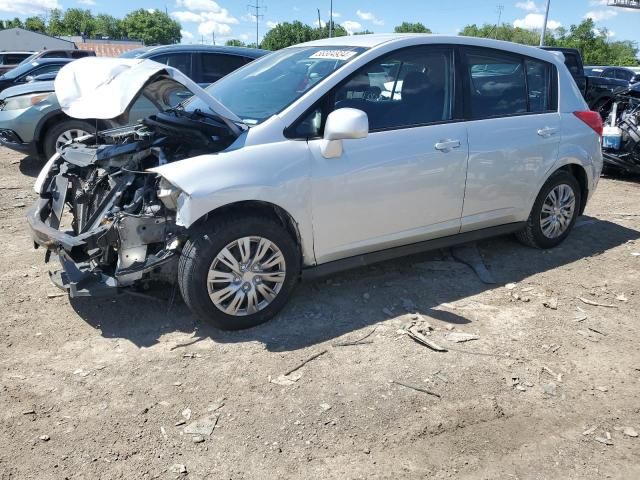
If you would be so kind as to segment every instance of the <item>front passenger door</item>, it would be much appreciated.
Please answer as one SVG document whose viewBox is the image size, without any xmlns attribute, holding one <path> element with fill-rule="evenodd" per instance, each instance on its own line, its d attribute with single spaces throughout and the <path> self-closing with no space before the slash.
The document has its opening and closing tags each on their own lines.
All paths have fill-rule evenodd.
<svg viewBox="0 0 640 480">
<path fill-rule="evenodd" d="M 302 135 L 314 137 L 308 143 L 312 159 L 312 211 L 314 230 L 314 250 L 319 263 L 458 233 L 463 200 L 467 161 L 467 134 L 465 124 L 458 121 L 454 52 L 452 48 L 436 46 L 419 46 L 399 50 L 378 59 L 353 74 L 327 97 L 325 107 L 311 112 L 308 119 L 300 124 L 308 131 Z M 338 108 L 355 108 L 366 112 L 370 121 L 368 138 L 343 141 L 343 154 L 337 158 L 324 158 L 322 150 L 321 128 L 327 113 Z M 309 70 L 321 68 L 317 65 L 308 66 Z"/>
</svg>

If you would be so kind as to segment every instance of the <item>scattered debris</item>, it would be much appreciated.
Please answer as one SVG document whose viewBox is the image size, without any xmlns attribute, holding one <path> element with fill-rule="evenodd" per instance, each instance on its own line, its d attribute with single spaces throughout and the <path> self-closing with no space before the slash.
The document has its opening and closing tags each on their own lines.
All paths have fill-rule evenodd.
<svg viewBox="0 0 640 480">
<path fill-rule="evenodd" d="M 624 303 L 628 302 L 628 299 L 624 293 L 623 293 L 616 296 L 616 300 L 617 300 Z"/>
<path fill-rule="evenodd" d="M 219 418 L 219 414 L 214 415 L 208 415 L 197 420 L 193 422 L 186 426 L 183 430 L 185 434 L 200 435 L 205 435 L 210 436 L 213 432 L 217 423 Z"/>
<path fill-rule="evenodd" d="M 608 308 L 617 308 L 617 306 L 615 305 L 599 303 L 582 297 L 578 297 L 578 299 L 584 303 L 592 306 L 596 306 Z"/>
<path fill-rule="evenodd" d="M 469 244 L 453 247 L 451 250 L 453 257 L 458 261 L 467 265 L 472 268 L 478 277 L 483 283 L 490 284 L 497 284 L 491 272 L 487 268 L 482 259 L 476 243 Z"/>
<path fill-rule="evenodd" d="M 29 410 L 23 411 L 22 414 L 25 415 L 34 415 L 36 414 L 35 410 L 31 409 Z"/>
<path fill-rule="evenodd" d="M 278 377 L 274 378 L 269 377 L 269 382 L 272 383 L 283 386 L 288 386 L 292 385 L 299 380 L 303 376 L 298 373 L 297 374 L 285 375 L 279 375 Z"/>
<path fill-rule="evenodd" d="M 558 299 L 557 297 L 553 297 L 543 302 L 543 306 L 544 306 L 553 310 L 557 310 L 558 306 Z"/>
<path fill-rule="evenodd" d="M 225 397 L 221 397 L 215 401 L 215 403 L 209 405 L 207 409 L 208 412 L 213 412 L 218 410 L 224 406 L 226 398 Z"/>
<path fill-rule="evenodd" d="M 44 434 L 39 436 L 39 439 L 44 442 L 48 442 L 50 439 L 50 437 L 48 435 Z"/>
<path fill-rule="evenodd" d="M 575 314 L 574 319 L 575 322 L 581 322 L 589 318 L 586 312 L 579 307 L 577 307 L 578 312 Z"/>
<path fill-rule="evenodd" d="M 180 420 L 178 421 L 174 424 L 176 427 L 187 424 L 185 420 Z"/>
<path fill-rule="evenodd" d="M 609 389 L 605 386 L 600 386 L 596 387 L 596 389 L 602 392 L 607 392 L 608 390 Z"/>
<path fill-rule="evenodd" d="M 427 338 L 427 335 L 429 335 L 432 328 L 428 323 L 424 322 L 425 323 L 420 323 L 411 325 L 407 330 L 408 336 L 418 343 L 419 343 L 435 351 L 441 352 L 445 352 L 448 350 L 442 347 L 436 343 Z"/>
<path fill-rule="evenodd" d="M 447 334 L 444 338 L 448 341 L 455 343 L 460 343 L 475 340 L 479 340 L 480 338 L 478 335 L 460 332 L 454 332 Z"/>
<path fill-rule="evenodd" d="M 284 377 L 288 376 L 294 372 L 298 370 L 310 362 L 327 353 L 327 349 L 313 355 L 295 367 L 283 374 Z"/>
<path fill-rule="evenodd" d="M 186 421 L 189 421 L 191 417 L 192 413 L 191 409 L 187 407 L 181 413 L 183 417 Z"/>
<path fill-rule="evenodd" d="M 187 473 L 187 469 L 185 465 L 183 464 L 173 464 L 170 469 L 171 473 L 180 474 L 185 474 Z"/>
<path fill-rule="evenodd" d="M 638 437 L 638 433 L 634 428 L 630 427 L 625 427 L 623 431 L 623 434 L 630 437 Z"/>
<path fill-rule="evenodd" d="M 587 327 L 588 329 L 589 330 L 598 334 L 605 336 L 607 336 L 607 334 L 596 329 L 591 327 Z"/>
<path fill-rule="evenodd" d="M 27 205 L 23 202 L 19 202 L 14 204 L 13 203 L 13 208 L 22 208 L 26 206 Z"/>
<path fill-rule="evenodd" d="M 192 437 L 192 442 L 196 444 L 202 443 L 205 441 L 204 437 L 203 437 L 199 435 Z"/>
<path fill-rule="evenodd" d="M 509 283 L 505 285 L 505 288 L 508 290 L 512 290 L 516 288 L 517 284 L 515 283 Z"/>
<path fill-rule="evenodd" d="M 361 338 L 357 340 L 350 342 L 346 342 L 334 344 L 333 346 L 336 347 L 354 346 L 372 343 L 371 341 L 367 342 L 364 341 L 372 335 L 375 331 L 376 331 L 377 327 L 376 325 L 370 332 Z"/>
<path fill-rule="evenodd" d="M 183 358 L 201 358 L 201 355 L 196 353 L 191 352 L 187 352 L 182 355 Z"/>
<path fill-rule="evenodd" d="M 320 403 L 320 408 L 321 408 L 324 413 L 332 408 L 332 406 L 326 403 L 322 403 L 321 405 Z"/>
<path fill-rule="evenodd" d="M 161 426 L 160 428 L 162 436 L 163 436 L 166 441 L 168 438 L 168 436 L 164 427 L 165 426 Z"/>
<path fill-rule="evenodd" d="M 605 445 L 609 445 L 607 446 L 613 445 L 613 443 L 611 440 L 604 437 L 597 436 L 593 439 L 596 441 Z"/>
<path fill-rule="evenodd" d="M 441 398 L 441 395 L 438 394 L 420 387 L 415 386 L 403 383 L 398 381 L 392 380 L 391 383 L 395 384 L 420 392 L 437 397 L 437 398 Z"/>
<path fill-rule="evenodd" d="M 55 293 L 49 293 L 47 294 L 47 298 L 53 298 L 64 297 L 68 296 L 68 293 L 66 292 L 57 292 Z"/>
<path fill-rule="evenodd" d="M 173 383 L 173 386 L 179 387 L 183 384 L 181 382 L 177 381 Z"/>
<path fill-rule="evenodd" d="M 582 435 L 587 436 L 585 435 L 590 435 L 594 433 L 598 427 L 597 425 L 594 426 L 582 432 Z"/>
<path fill-rule="evenodd" d="M 540 385 L 544 393 L 551 396 L 556 396 L 557 386 L 554 382 L 549 382 L 551 383 L 541 383 Z"/>
<path fill-rule="evenodd" d="M 597 342 L 600 340 L 599 339 L 589 332 L 582 330 L 578 330 L 575 332 L 582 336 L 586 339 L 593 342 Z"/>
</svg>

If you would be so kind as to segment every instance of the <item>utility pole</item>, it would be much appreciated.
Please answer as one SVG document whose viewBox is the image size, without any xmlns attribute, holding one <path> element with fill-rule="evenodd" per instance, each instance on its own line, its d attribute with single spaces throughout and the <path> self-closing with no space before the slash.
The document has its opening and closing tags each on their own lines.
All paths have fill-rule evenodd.
<svg viewBox="0 0 640 480">
<path fill-rule="evenodd" d="M 542 28 L 539 45 L 540 47 L 544 46 L 544 42 L 546 34 L 548 18 L 549 14 L 550 6 L 550 0 L 546 0 L 546 6 L 544 18 L 544 22 Z"/>
<path fill-rule="evenodd" d="M 333 0 L 331 0 L 330 3 L 330 13 L 329 32 L 329 38 L 332 38 L 333 34 Z"/>
<path fill-rule="evenodd" d="M 260 1 L 261 0 L 255 0 L 255 5 L 251 4 L 248 5 L 248 8 L 253 9 L 251 10 L 255 9 L 255 14 L 254 14 L 256 21 L 256 48 L 259 48 L 259 24 L 260 18 L 261 18 L 265 15 L 260 14 L 260 10 L 264 10 L 265 8 L 263 4 L 261 6 Z"/>
<path fill-rule="evenodd" d="M 504 5 L 501 4 L 497 6 L 498 15 L 498 19 L 494 35 L 494 39 L 497 39 L 498 31 L 499 27 L 500 29 L 501 19 L 502 13 L 504 9 Z"/>
<path fill-rule="evenodd" d="M 318 7 L 317 11 L 318 15 L 318 27 L 321 31 L 322 27 L 321 22 L 321 17 L 320 10 Z"/>
<path fill-rule="evenodd" d="M 212 32 L 212 43 L 215 47 L 216 44 L 215 39 L 215 32 Z"/>
</svg>

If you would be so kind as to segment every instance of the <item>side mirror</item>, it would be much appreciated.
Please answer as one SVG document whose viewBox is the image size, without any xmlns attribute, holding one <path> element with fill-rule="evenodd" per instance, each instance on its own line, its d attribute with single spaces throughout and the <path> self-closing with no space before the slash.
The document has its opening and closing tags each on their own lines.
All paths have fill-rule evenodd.
<svg viewBox="0 0 640 480">
<path fill-rule="evenodd" d="M 367 138 L 369 130 L 368 116 L 364 111 L 350 108 L 342 108 L 334 111 L 329 115 L 326 122 L 322 147 L 322 155 L 326 158 L 335 158 L 341 156 L 343 151 L 342 140 Z"/>
<path fill-rule="evenodd" d="M 26 83 L 29 83 L 34 81 L 35 79 L 35 77 L 31 75 L 27 75 L 24 79 Z"/>
</svg>

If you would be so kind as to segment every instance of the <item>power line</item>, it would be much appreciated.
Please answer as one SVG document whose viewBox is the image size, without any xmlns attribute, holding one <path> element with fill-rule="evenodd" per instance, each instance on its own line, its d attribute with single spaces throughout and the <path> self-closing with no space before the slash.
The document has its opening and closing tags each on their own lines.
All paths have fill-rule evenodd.
<svg viewBox="0 0 640 480">
<path fill-rule="evenodd" d="M 259 25 L 260 19 L 264 17 L 264 15 L 259 13 L 261 10 L 265 10 L 266 8 L 263 3 L 261 4 L 260 0 L 256 0 L 254 4 L 249 4 L 248 7 L 253 10 L 255 9 L 255 13 L 254 15 L 256 22 L 256 48 L 259 48 Z"/>
</svg>

